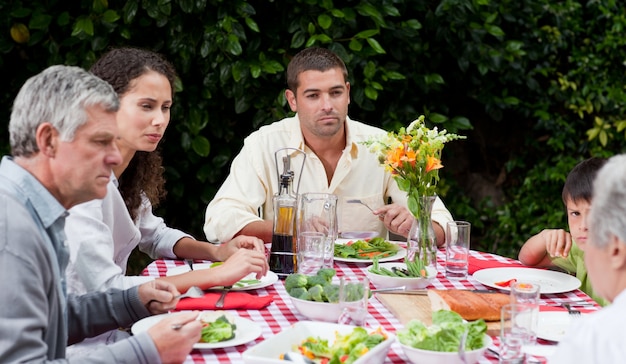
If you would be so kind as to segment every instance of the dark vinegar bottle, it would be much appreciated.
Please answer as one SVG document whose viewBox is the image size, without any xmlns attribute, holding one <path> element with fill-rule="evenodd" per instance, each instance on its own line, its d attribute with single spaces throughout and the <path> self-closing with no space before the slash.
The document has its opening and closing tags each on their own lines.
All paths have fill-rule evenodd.
<svg viewBox="0 0 626 364">
<path fill-rule="evenodd" d="M 297 261 L 295 235 L 297 196 L 291 192 L 291 183 L 293 179 L 293 173 L 290 169 L 289 164 L 290 164 L 289 157 L 283 157 L 284 171 L 281 176 L 279 192 L 273 197 L 274 213 L 272 243 L 269 260 L 270 270 L 277 274 L 279 278 L 283 279 L 290 274 L 297 272 Z"/>
</svg>

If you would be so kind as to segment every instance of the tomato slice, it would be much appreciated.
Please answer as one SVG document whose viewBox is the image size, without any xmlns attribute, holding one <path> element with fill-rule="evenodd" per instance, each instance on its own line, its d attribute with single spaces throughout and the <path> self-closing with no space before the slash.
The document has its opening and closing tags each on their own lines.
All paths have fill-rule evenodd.
<svg viewBox="0 0 626 364">
<path fill-rule="evenodd" d="M 510 287 L 510 285 L 518 281 L 514 278 L 506 281 L 495 282 L 494 284 L 500 287 Z"/>
</svg>

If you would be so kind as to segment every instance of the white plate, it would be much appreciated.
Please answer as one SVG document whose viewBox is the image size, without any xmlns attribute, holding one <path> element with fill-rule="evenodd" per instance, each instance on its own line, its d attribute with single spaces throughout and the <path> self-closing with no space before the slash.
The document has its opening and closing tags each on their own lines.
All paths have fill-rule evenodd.
<svg viewBox="0 0 626 364">
<path fill-rule="evenodd" d="M 266 339 L 243 352 L 242 357 L 245 364 L 275 364 L 290 363 L 279 359 L 280 354 L 293 351 L 295 346 L 299 345 L 304 340 L 312 336 L 327 340 L 332 344 L 335 340 L 335 333 L 337 332 L 344 335 L 353 332 L 354 326 L 323 322 L 305 321 L 301 321 L 294 324 L 290 327 L 271 337 Z M 378 363 L 384 362 L 390 347 L 395 340 L 395 335 L 386 331 L 387 339 L 374 347 L 353 363 L 355 364 Z M 375 329 L 367 328 L 368 333 Z"/>
<path fill-rule="evenodd" d="M 564 311 L 548 311 L 544 312 L 539 312 L 538 319 L 537 337 L 542 339 L 556 342 L 560 341 L 565 334 L 570 325 L 571 319 L 570 315 Z"/>
<path fill-rule="evenodd" d="M 406 256 L 406 249 L 399 246 L 399 250 L 393 255 L 379 259 L 379 262 L 384 262 L 393 261 L 397 260 L 402 259 Z M 346 258 L 338 257 L 334 256 L 334 261 L 342 262 L 355 263 L 373 263 L 373 259 L 366 259 Z M 360 239 L 337 239 L 335 244 L 345 244 L 351 241 L 355 241 Z M 391 241 L 390 242 L 395 244 L 399 244 L 399 242 Z"/>
<path fill-rule="evenodd" d="M 522 345 L 522 352 L 528 355 L 538 357 L 544 357 L 549 364 L 551 356 L 556 352 L 557 345 L 544 345 L 536 344 L 534 345 Z M 527 362 L 531 362 L 530 360 Z"/>
<path fill-rule="evenodd" d="M 223 348 L 241 345 L 257 339 L 262 334 L 262 327 L 250 320 L 236 316 L 234 322 L 236 326 L 234 338 L 229 340 L 215 343 L 198 343 L 194 344 L 193 348 L 198 349 L 208 349 Z M 136 335 L 145 331 L 167 316 L 177 314 L 175 313 L 170 313 L 153 316 L 150 316 L 136 322 L 131 328 L 131 332 Z"/>
<path fill-rule="evenodd" d="M 254 289 L 263 288 L 271 285 L 278 281 L 278 277 L 273 271 L 269 271 L 265 276 L 261 278 L 259 283 L 250 284 L 246 284 L 243 286 L 235 286 L 230 290 L 237 291 L 252 290 Z M 166 276 L 170 276 L 182 274 L 190 271 L 189 265 L 181 265 L 167 270 Z M 212 263 L 198 263 L 193 265 L 194 270 L 198 270 L 209 269 Z M 252 273 L 243 278 L 243 280 L 252 280 L 256 279 L 256 275 Z M 211 289 L 218 289 L 224 287 L 216 286 Z"/>
<path fill-rule="evenodd" d="M 540 285 L 540 294 L 550 294 L 567 292 L 580 288 L 581 282 L 576 277 L 560 272 L 548 270 L 530 268 L 506 267 L 500 268 L 493 268 L 478 270 L 472 275 L 476 280 L 486 286 L 498 289 L 510 291 L 510 287 L 500 287 L 494 283 L 505 281 L 512 279 L 529 283 L 534 283 Z"/>
</svg>

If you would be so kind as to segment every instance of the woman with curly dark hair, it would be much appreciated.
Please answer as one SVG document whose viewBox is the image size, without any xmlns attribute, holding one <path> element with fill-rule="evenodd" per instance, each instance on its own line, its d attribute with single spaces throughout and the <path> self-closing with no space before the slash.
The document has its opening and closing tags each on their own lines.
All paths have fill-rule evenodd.
<svg viewBox="0 0 626 364">
<path fill-rule="evenodd" d="M 156 150 L 170 121 L 170 112 L 175 91 L 174 86 L 177 75 L 170 63 L 157 53 L 137 48 L 124 47 L 111 50 L 99 59 L 91 68 L 91 72 L 111 84 L 120 98 L 120 108 L 117 114 L 118 135 L 117 144 L 123 159 L 122 164 L 116 166 L 105 199 L 88 202 L 72 208 L 65 228 L 71 253 L 67 274 L 69 291 L 75 293 L 103 290 L 110 287 L 127 288 L 155 278 L 142 276 L 125 276 L 127 261 L 135 246 L 153 258 L 189 258 L 225 262 L 211 270 L 211 275 L 201 271 L 193 271 L 180 275 L 160 278 L 174 283 L 179 291 L 184 292 L 193 285 L 206 289 L 215 286 L 231 285 L 251 273 L 255 273 L 259 279 L 267 273 L 268 267 L 263 242 L 255 237 L 239 237 L 220 245 L 197 240 L 182 231 L 167 227 L 162 219 L 153 215 L 152 209 L 165 195 L 162 159 Z"/>
</svg>

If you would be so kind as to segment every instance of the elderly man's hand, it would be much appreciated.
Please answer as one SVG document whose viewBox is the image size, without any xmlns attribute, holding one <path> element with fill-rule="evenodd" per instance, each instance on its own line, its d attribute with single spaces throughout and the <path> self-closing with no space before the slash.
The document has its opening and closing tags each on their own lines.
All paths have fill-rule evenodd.
<svg viewBox="0 0 626 364">
<path fill-rule="evenodd" d="M 183 363 L 192 349 L 193 345 L 200 340 L 202 326 L 201 322 L 197 320 L 199 313 L 197 310 L 190 312 L 185 312 L 169 315 L 150 328 L 147 332 L 153 340 L 163 363 Z"/>
<path fill-rule="evenodd" d="M 170 310 L 174 309 L 178 300 L 174 298 L 176 296 L 180 294 L 174 285 L 165 281 L 157 279 L 153 281 L 145 283 L 139 286 L 139 297 L 141 301 L 152 314 L 166 313 Z"/>
</svg>

